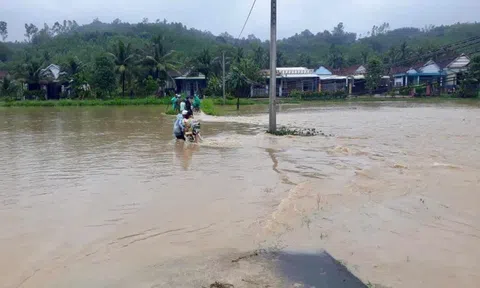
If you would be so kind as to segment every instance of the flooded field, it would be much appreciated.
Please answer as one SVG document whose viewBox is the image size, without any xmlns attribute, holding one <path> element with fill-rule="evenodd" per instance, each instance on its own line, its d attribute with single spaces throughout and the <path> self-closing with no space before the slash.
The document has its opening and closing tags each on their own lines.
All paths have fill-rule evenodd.
<svg viewBox="0 0 480 288">
<path fill-rule="evenodd" d="M 182 146 L 172 140 L 172 117 L 162 115 L 160 107 L 0 109 L 0 273 L 0 287 L 208 287 L 215 281 L 230 283 L 236 287 L 290 287 L 295 283 L 310 287 L 364 287 L 364 283 L 380 284 L 384 287 L 478 287 L 480 278 L 480 105 L 414 104 L 400 102 L 365 105 L 357 104 L 313 107 L 294 105 L 282 106 L 278 118 L 279 125 L 315 128 L 329 136 L 301 137 L 276 137 L 265 134 L 268 116 L 250 107 L 248 114 L 220 117 L 201 116 L 204 141 L 200 146 Z"/>
</svg>

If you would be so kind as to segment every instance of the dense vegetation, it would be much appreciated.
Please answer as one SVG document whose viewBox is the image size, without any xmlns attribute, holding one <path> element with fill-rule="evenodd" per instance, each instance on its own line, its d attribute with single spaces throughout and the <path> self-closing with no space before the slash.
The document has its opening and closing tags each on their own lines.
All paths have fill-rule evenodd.
<svg viewBox="0 0 480 288">
<path fill-rule="evenodd" d="M 222 91 L 221 75 L 222 71 L 221 58 L 223 51 L 226 56 L 227 84 L 228 94 L 243 95 L 248 91 L 249 84 L 259 82 L 261 78 L 260 69 L 268 68 L 268 41 L 262 41 L 253 35 L 238 40 L 227 33 L 217 35 L 187 27 L 181 23 L 169 23 L 165 20 L 152 23 L 147 19 L 137 24 L 124 23 L 118 19 L 110 23 L 102 23 L 96 18 L 91 24 L 79 26 L 75 21 L 66 20 L 39 28 L 32 24 L 25 24 L 25 42 L 6 42 L 0 43 L 0 70 L 7 70 L 13 76 L 2 82 L 2 95 L 19 95 L 20 83 L 28 83 L 32 96 L 42 80 L 50 80 L 39 72 L 49 64 L 54 63 L 61 66 L 63 80 L 71 82 L 72 91 L 71 98 L 115 98 L 119 96 L 147 96 L 164 91 L 173 76 L 188 72 L 205 74 L 208 81 L 207 94 L 220 95 Z M 380 74 L 382 68 L 409 61 L 415 62 L 424 57 L 442 57 L 448 54 L 479 52 L 479 41 L 467 46 L 438 49 L 449 43 L 480 36 L 480 23 L 469 23 L 435 27 L 390 29 L 388 22 L 376 27 L 364 35 L 347 32 L 341 22 L 333 29 L 314 34 L 308 30 L 279 41 L 277 60 L 279 66 L 302 66 L 313 68 L 323 65 L 336 69 L 356 64 L 365 64 L 375 71 L 368 80 L 368 86 L 371 90 L 378 84 L 376 74 Z M 8 24 L 0 20 L 0 35 L 4 41 L 8 38 Z"/>
</svg>

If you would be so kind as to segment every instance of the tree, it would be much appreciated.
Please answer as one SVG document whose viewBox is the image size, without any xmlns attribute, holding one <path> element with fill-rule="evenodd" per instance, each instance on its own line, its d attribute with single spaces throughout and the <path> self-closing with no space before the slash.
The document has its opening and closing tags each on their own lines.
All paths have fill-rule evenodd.
<svg viewBox="0 0 480 288">
<path fill-rule="evenodd" d="M 3 21 L 0 21 L 0 36 L 1 36 L 3 41 L 5 41 L 6 40 L 8 36 L 7 23 Z"/>
<path fill-rule="evenodd" d="M 77 56 L 72 56 L 74 57 L 69 57 L 66 62 L 62 66 L 62 70 L 72 77 L 78 73 L 81 72 L 84 66 L 84 64 L 79 59 Z"/>
<path fill-rule="evenodd" d="M 33 90 L 37 90 L 41 87 L 39 87 L 39 83 L 41 79 L 41 72 L 43 65 L 43 61 L 40 61 L 35 59 L 31 59 L 30 56 L 26 56 L 27 60 L 23 65 L 22 70 L 22 75 L 25 82 L 29 85 L 29 89 Z"/>
<path fill-rule="evenodd" d="M 267 64 L 268 58 L 267 51 L 261 46 L 257 46 L 253 51 L 253 59 L 261 69 L 267 69 L 268 67 L 268 62 Z"/>
<path fill-rule="evenodd" d="M 100 56 L 95 59 L 95 67 L 93 75 L 93 84 L 95 88 L 100 96 L 109 95 L 115 90 L 116 86 L 115 68 L 115 64 L 109 56 L 104 54 Z"/>
<path fill-rule="evenodd" d="M 284 67 L 288 66 L 288 63 L 286 59 L 285 54 L 281 51 L 277 51 L 277 67 Z"/>
<path fill-rule="evenodd" d="M 372 94 L 375 89 L 380 85 L 383 72 L 382 62 L 376 57 L 372 57 L 368 62 L 366 69 L 367 69 L 366 82 L 366 86 L 368 90 L 369 88 L 370 93 Z"/>
<path fill-rule="evenodd" d="M 478 56 L 473 57 L 469 66 L 468 73 L 469 77 L 473 78 L 479 82 L 480 82 L 480 55 L 476 55 Z"/>
<path fill-rule="evenodd" d="M 480 87 L 480 56 L 476 56 L 472 58 L 465 76 L 465 79 L 460 82 L 460 88 L 457 93 L 460 97 L 465 98 L 470 98 L 479 97 Z"/>
<path fill-rule="evenodd" d="M 30 42 L 33 36 L 39 31 L 37 27 L 36 26 L 32 24 L 27 24 L 26 22 L 25 27 L 26 34 L 25 32 L 25 37 L 27 37 L 28 41 L 29 42 Z"/>
<path fill-rule="evenodd" d="M 345 31 L 344 33 L 344 26 L 343 22 L 341 22 L 335 27 L 334 28 L 332 32 L 332 35 L 336 36 L 340 36 L 344 35 Z"/>
<path fill-rule="evenodd" d="M 195 70 L 204 75 L 206 79 L 207 85 L 211 75 L 213 74 L 214 67 L 216 60 L 212 56 L 209 49 L 203 49 L 200 54 L 196 57 L 195 62 Z"/>
<path fill-rule="evenodd" d="M 312 65 L 312 60 L 310 56 L 309 55 L 305 53 L 301 53 L 298 58 L 297 65 L 298 63 L 298 66 L 310 68 L 314 65 Z"/>
<path fill-rule="evenodd" d="M 87 75 L 85 67 L 86 66 L 83 62 L 79 60 L 77 56 L 72 56 L 74 57 L 69 57 L 65 63 L 61 65 L 61 70 L 65 73 L 65 77 L 72 83 L 70 84 L 74 94 L 81 94 L 88 83 L 87 79 Z"/>
<path fill-rule="evenodd" d="M 57 23 L 56 21 L 52 27 L 52 31 L 54 36 L 61 34 L 62 32 L 62 28 L 61 24 L 57 21 Z"/>
<path fill-rule="evenodd" d="M 7 76 L 3 78 L 3 79 L 0 83 L 0 98 L 15 97 L 19 87 L 16 85 L 15 81 L 12 80 L 10 76 L 7 75 Z"/>
<path fill-rule="evenodd" d="M 391 65 L 392 66 L 396 63 L 398 59 L 399 53 L 396 47 L 394 46 L 392 46 L 388 51 L 386 57 L 387 55 L 387 63 Z"/>
<path fill-rule="evenodd" d="M 157 81 L 154 80 L 152 76 L 149 75 L 146 79 L 144 79 L 143 83 L 145 87 L 145 93 L 146 91 L 147 95 L 151 95 L 156 92 L 157 92 L 159 86 L 157 82 Z"/>
<path fill-rule="evenodd" d="M 157 80 L 171 80 L 174 85 L 176 83 L 169 73 L 173 72 L 177 72 L 178 64 L 172 59 L 175 52 L 173 49 L 167 52 L 162 42 L 163 40 L 162 36 L 158 36 L 153 39 L 152 45 L 150 48 L 150 55 L 145 56 L 145 59 L 143 60 L 143 64 L 151 69 L 153 75 L 153 79 Z"/>
<path fill-rule="evenodd" d="M 328 57 L 328 65 L 334 69 L 338 69 L 343 67 L 345 62 L 345 60 L 343 54 L 339 48 L 335 45 L 333 43 L 330 47 Z"/>
<path fill-rule="evenodd" d="M 234 58 L 233 56 L 234 63 L 238 63 L 237 64 L 241 62 L 241 60 L 245 57 L 244 54 L 244 49 L 242 47 L 238 47 L 235 49 Z"/>
<path fill-rule="evenodd" d="M 368 50 L 364 50 L 361 52 L 362 64 L 365 65 L 366 65 L 368 60 L 369 52 Z"/>
<path fill-rule="evenodd" d="M 250 58 L 243 58 L 240 62 L 233 65 L 227 78 L 228 85 L 232 92 L 238 96 L 242 96 L 249 95 L 249 89 L 251 84 L 259 83 L 261 81 L 262 77 L 259 66 Z"/>
<path fill-rule="evenodd" d="M 401 45 L 400 44 L 399 53 L 400 54 L 399 56 L 401 61 L 405 61 L 409 54 L 409 48 L 406 41 L 403 41 Z"/>
<path fill-rule="evenodd" d="M 116 68 L 116 70 L 120 75 L 120 80 L 122 84 L 122 97 L 125 97 L 125 87 L 126 75 L 127 71 L 133 63 L 135 55 L 132 51 L 131 45 L 129 42 L 126 46 L 123 41 L 119 40 L 115 49 L 114 53 L 108 53 L 113 57 Z"/>
<path fill-rule="evenodd" d="M 9 59 L 13 52 L 8 47 L 8 46 L 3 43 L 0 43 L 0 62 L 5 62 Z"/>
</svg>

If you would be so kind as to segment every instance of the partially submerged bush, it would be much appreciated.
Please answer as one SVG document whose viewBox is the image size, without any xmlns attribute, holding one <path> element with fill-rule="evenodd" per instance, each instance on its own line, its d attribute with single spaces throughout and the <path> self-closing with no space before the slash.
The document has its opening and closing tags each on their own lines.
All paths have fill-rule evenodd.
<svg viewBox="0 0 480 288">
<path fill-rule="evenodd" d="M 297 136 L 303 136 L 308 137 L 320 135 L 323 136 L 333 136 L 331 135 L 327 135 L 321 131 L 317 130 L 314 128 L 292 128 L 292 129 L 285 127 L 280 127 L 282 128 L 278 129 L 274 132 L 268 131 L 270 134 L 278 136 L 284 136 L 288 135 Z"/>
</svg>

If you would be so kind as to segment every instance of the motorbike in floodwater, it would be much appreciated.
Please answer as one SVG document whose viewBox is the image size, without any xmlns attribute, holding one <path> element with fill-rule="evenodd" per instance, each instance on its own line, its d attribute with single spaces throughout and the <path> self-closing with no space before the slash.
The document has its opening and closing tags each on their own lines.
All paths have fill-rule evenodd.
<svg viewBox="0 0 480 288">
<path fill-rule="evenodd" d="M 201 126 L 199 121 L 192 121 L 192 125 L 191 132 L 186 132 L 185 135 L 186 140 L 193 143 L 197 143 L 202 140 L 200 133 Z"/>
</svg>

